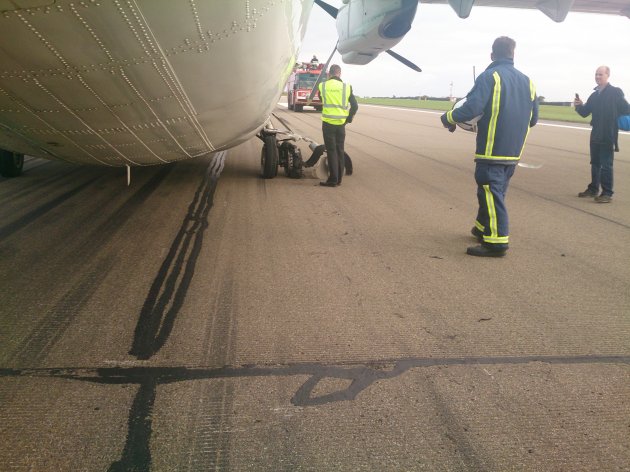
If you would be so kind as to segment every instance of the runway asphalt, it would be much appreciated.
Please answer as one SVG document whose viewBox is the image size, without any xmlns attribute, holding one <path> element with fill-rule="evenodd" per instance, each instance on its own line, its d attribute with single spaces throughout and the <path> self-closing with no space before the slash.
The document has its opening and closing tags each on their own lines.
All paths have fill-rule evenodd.
<svg viewBox="0 0 630 472">
<path fill-rule="evenodd" d="M 347 131 L 346 149 L 353 159 L 355 172 L 336 188 L 319 187 L 319 179 L 259 178 L 261 142 L 255 138 L 224 154 L 158 167 L 133 169 L 130 188 L 124 170 L 83 167 L 28 158 L 24 176 L 0 182 L 0 471 L 629 471 L 630 466 L 630 134 L 622 134 L 615 160 L 615 194 L 610 205 L 576 197 L 589 181 L 588 129 L 558 123 L 542 124 L 531 130 L 522 161 L 540 168 L 517 168 L 508 193 L 511 231 L 509 255 L 499 260 L 466 256 L 476 209 L 472 133 L 442 129 L 438 113 L 363 106 Z M 279 105 L 276 112 L 296 134 L 321 142 L 320 116 L 315 112 L 294 113 Z M 297 142 L 306 159 L 308 142 Z"/>
</svg>

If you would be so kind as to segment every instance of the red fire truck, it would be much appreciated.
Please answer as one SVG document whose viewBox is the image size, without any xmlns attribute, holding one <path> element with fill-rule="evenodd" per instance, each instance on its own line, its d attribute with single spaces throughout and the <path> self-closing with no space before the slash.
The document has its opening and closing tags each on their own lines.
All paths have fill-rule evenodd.
<svg viewBox="0 0 630 472">
<path fill-rule="evenodd" d="M 322 71 L 324 64 L 314 63 L 302 63 L 297 64 L 287 83 L 287 92 L 288 108 L 297 112 L 301 112 L 304 106 L 312 106 L 318 111 L 322 111 L 322 102 L 316 92 L 309 104 L 309 96 L 316 83 L 317 79 Z"/>
</svg>

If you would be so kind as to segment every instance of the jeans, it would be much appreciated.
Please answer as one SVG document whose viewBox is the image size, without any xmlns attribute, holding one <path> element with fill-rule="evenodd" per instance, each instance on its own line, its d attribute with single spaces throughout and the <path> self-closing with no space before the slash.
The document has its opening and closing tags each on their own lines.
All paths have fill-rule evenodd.
<svg viewBox="0 0 630 472">
<path fill-rule="evenodd" d="M 601 185 L 601 195 L 613 196 L 613 168 L 614 148 L 612 144 L 608 144 L 592 142 L 590 143 L 591 167 L 591 182 L 588 186 L 588 190 L 595 194 L 599 194 L 600 187 Z"/>
</svg>

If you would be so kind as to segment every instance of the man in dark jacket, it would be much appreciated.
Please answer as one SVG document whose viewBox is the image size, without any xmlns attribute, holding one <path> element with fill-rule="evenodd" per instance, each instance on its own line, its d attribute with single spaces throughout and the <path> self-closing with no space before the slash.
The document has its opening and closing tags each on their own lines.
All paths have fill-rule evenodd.
<svg viewBox="0 0 630 472">
<path fill-rule="evenodd" d="M 584 104 L 577 93 L 574 101 L 575 109 L 583 118 L 592 114 L 591 125 L 590 145 L 591 181 L 586 190 L 578 194 L 579 198 L 594 197 L 594 201 L 598 203 L 611 203 L 613 192 L 613 166 L 614 152 L 619 151 L 618 142 L 618 117 L 630 113 L 630 107 L 625 98 L 622 90 L 609 84 L 610 69 L 606 66 L 601 66 L 596 69 L 595 79 L 597 86 Z M 601 195 L 599 191 L 601 185 Z"/>
<path fill-rule="evenodd" d="M 522 153 L 529 130 L 538 121 L 538 103 L 534 86 L 530 79 L 514 67 L 514 57 L 515 41 L 508 37 L 499 37 L 493 43 L 491 56 L 492 62 L 477 79 L 474 86 L 468 94 L 465 102 L 461 107 L 453 109 L 441 116 L 442 124 L 452 132 L 456 130 L 456 123 L 468 122 L 478 117 L 475 160 L 476 164 L 475 179 L 478 186 L 477 194 L 479 207 L 475 225 L 471 231 L 481 245 L 467 248 L 467 254 L 482 257 L 501 257 L 505 255 L 509 245 L 508 216 L 505 198 L 509 183 Z"/>
</svg>

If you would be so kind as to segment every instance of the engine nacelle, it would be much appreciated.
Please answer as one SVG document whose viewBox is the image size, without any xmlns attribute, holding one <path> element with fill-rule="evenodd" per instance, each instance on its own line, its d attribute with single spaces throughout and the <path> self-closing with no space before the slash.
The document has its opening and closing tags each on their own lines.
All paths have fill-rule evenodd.
<svg viewBox="0 0 630 472">
<path fill-rule="evenodd" d="M 339 40 L 337 48 L 342 57 L 344 63 L 362 65 L 369 63 L 381 53 L 395 46 L 405 35 L 410 30 L 418 5 L 418 0 L 344 0 L 345 5 L 340 8 L 337 15 L 336 23 Z"/>
</svg>

